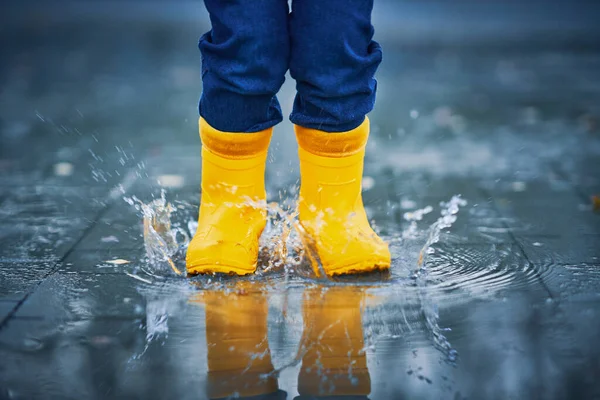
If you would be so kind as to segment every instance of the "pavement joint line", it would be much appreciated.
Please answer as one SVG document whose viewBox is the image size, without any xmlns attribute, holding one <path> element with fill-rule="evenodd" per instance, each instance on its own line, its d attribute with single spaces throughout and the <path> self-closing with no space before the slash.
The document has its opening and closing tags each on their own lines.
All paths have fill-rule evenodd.
<svg viewBox="0 0 600 400">
<path fill-rule="evenodd" d="M 503 226 L 507 229 L 508 234 L 511 238 L 514 244 L 518 247 L 521 254 L 527 262 L 530 269 L 534 271 L 534 275 L 540 284 L 545 290 L 549 296 L 553 301 L 556 300 L 554 295 L 544 281 L 537 270 L 534 268 L 535 264 L 530 260 L 520 242 L 518 241 L 508 225 L 507 226 L 506 221 L 502 220 L 501 222 Z M 501 212 L 493 198 L 490 193 L 481 187 L 477 188 L 486 194 L 486 197 L 492 198 L 492 207 L 498 212 L 500 216 L 505 217 Z"/>
<path fill-rule="evenodd" d="M 58 271 L 64 261 L 90 232 L 98 221 L 113 205 L 113 199 L 108 198 L 106 206 L 97 212 L 93 220 L 85 229 L 81 235 L 71 247 L 56 261 L 51 269 L 37 282 L 15 306 L 0 322 L 0 331 L 4 328 L 7 323 L 14 315 L 22 305 L 37 288 L 49 277 Z"/>
</svg>

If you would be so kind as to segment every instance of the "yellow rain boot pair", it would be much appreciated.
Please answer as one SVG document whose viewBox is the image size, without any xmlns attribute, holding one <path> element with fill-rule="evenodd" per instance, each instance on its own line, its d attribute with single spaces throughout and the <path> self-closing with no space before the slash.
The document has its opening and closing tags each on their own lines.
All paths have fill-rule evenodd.
<svg viewBox="0 0 600 400">
<path fill-rule="evenodd" d="M 301 183 L 299 205 L 299 218 L 308 255 L 317 276 L 357 273 L 390 268 L 390 255 L 387 244 L 380 239 L 370 227 L 362 202 L 361 187 L 365 148 L 369 132 L 369 120 L 365 120 L 357 129 L 341 133 L 331 133 L 295 126 L 299 148 Z M 256 270 L 259 238 L 266 224 L 266 199 L 264 181 L 265 165 L 272 129 L 254 133 L 230 133 L 218 131 L 200 118 L 200 134 L 202 141 L 202 197 L 197 231 L 188 248 L 186 263 L 188 274 L 215 273 L 249 274 Z"/>
</svg>

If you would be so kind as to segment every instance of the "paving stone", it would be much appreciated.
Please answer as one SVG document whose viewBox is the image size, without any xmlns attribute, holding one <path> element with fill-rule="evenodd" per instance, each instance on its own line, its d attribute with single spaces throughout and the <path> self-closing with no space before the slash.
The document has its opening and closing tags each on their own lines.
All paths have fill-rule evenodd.
<svg viewBox="0 0 600 400">
<path fill-rule="evenodd" d="M 510 219 L 507 225 L 516 235 L 570 235 L 574 237 L 589 234 L 598 234 L 600 231 L 600 218 L 590 210 L 581 208 L 581 202 L 577 199 L 563 201 L 558 200 L 552 205 L 541 206 L 535 205 L 535 201 L 520 203 L 506 201 L 502 198 L 496 198 L 499 210 L 502 215 Z"/>
<path fill-rule="evenodd" d="M 0 220 L 40 220 L 50 223 L 52 218 L 91 218 L 106 206 L 106 200 L 107 190 L 76 187 L 63 187 L 40 185 L 34 186 L 23 186 L 12 190 L 3 205 L 0 215 Z"/>
<path fill-rule="evenodd" d="M 0 368 L 3 379 L 0 388 L 22 397 L 31 398 L 57 397 L 132 398 L 140 397 L 156 399 L 175 393 L 179 399 L 203 398 L 206 392 L 205 353 L 196 351 L 205 335 L 200 334 L 198 340 L 181 341 L 182 337 L 175 331 L 171 340 L 169 336 L 148 342 L 142 319 L 99 319 L 80 321 L 71 321 L 58 324 L 43 320 L 14 318 L 0 332 L 0 355 L 4 361 Z M 21 373 L 23 369 L 31 371 L 37 370 L 37 382 L 44 385 L 29 385 L 29 376 Z M 151 376 L 160 376 L 169 381 L 167 386 L 157 380 L 147 379 Z M 182 364 L 182 356 L 186 353 L 195 355 Z M 6 368 L 17 363 L 21 368 Z"/>
<path fill-rule="evenodd" d="M 128 272 L 132 272 L 141 267 L 146 267 L 147 263 L 145 259 L 146 254 L 144 249 L 131 250 L 110 248 L 106 249 L 98 249 L 90 250 L 78 248 L 70 254 L 58 268 L 60 272 L 71 273 L 111 274 Z M 114 263 L 109 262 L 116 260 L 123 260 L 124 264 Z"/>
<path fill-rule="evenodd" d="M 418 177 L 412 181 L 412 185 L 417 195 L 424 197 L 434 197 L 445 198 L 449 200 L 452 196 L 459 195 L 464 198 L 474 202 L 480 202 L 484 197 L 479 184 L 477 180 L 469 177 L 462 178 L 452 177 L 434 177 L 425 175 Z"/>
<path fill-rule="evenodd" d="M 145 315 L 145 302 L 137 288 L 145 283 L 124 274 L 81 274 L 64 272 L 52 275 L 42 282 L 33 294 L 31 294 L 18 310 L 15 317 L 41 317 L 59 321 L 67 320 L 88 319 L 98 317 L 109 317 L 134 318 Z"/>
<path fill-rule="evenodd" d="M 77 243 L 91 224 L 90 220 L 78 218 L 53 218 L 51 224 L 48 220 L 28 219 L 30 220 L 6 221 L 0 222 L 0 239 L 4 243 L 0 250 L 0 261 L 23 260 L 50 260 L 59 259 Z"/>
<path fill-rule="evenodd" d="M 565 235 L 600 234 L 600 217 L 592 212 L 590 208 L 583 204 L 579 195 L 570 187 L 562 187 L 558 190 L 553 188 L 547 182 L 539 182 L 527 183 L 517 182 L 517 190 L 507 191 L 500 191 L 494 194 L 494 201 L 500 213 L 509 219 L 507 225 L 517 235 Z"/>
<path fill-rule="evenodd" d="M 518 237 L 518 240 L 530 260 L 536 264 L 577 264 L 588 263 L 593 264 L 600 263 L 600 235 L 581 235 L 574 238 L 567 236 L 534 236 Z"/>
<path fill-rule="evenodd" d="M 516 243 L 474 243 L 460 244 L 442 241 L 433 245 L 431 253 L 427 257 L 427 280 L 437 288 L 432 290 L 434 298 L 438 298 L 440 294 L 444 293 L 440 298 L 440 308 L 447 307 L 446 303 L 470 301 L 466 299 L 481 298 L 485 299 L 492 298 L 501 299 L 505 296 L 509 296 L 519 293 L 525 293 L 543 303 L 546 299 L 551 298 L 553 294 L 545 285 L 543 279 L 543 270 L 539 270 L 537 265 L 531 263 Z"/>
<path fill-rule="evenodd" d="M 76 249 L 86 249 L 90 250 L 97 249 L 138 249 L 143 247 L 143 219 L 138 211 L 124 202 L 120 203 L 118 199 L 116 204 L 98 220 L 78 245 Z"/>
<path fill-rule="evenodd" d="M 7 262 L 0 262 L 0 275 L 2 278 L 0 281 L 0 300 L 21 300 L 27 294 L 34 290 L 41 281 L 51 272 L 55 265 L 55 261 L 38 261 L 33 260 L 26 262 L 21 261 Z"/>
<path fill-rule="evenodd" d="M 5 317 L 6 319 L 10 313 L 16 308 L 18 303 L 17 301 L 9 300 L 4 300 L 0 299 L 0 321 L 4 321 Z"/>
<path fill-rule="evenodd" d="M 582 355 L 589 354 L 597 358 L 598 348 L 593 343 L 594 333 L 600 328 L 595 310 L 599 299 L 580 308 L 549 302 L 525 292 L 507 294 L 505 301 L 492 303 L 476 302 L 464 306 L 467 318 L 458 327 L 452 323 L 457 320 L 452 312 L 444 314 L 438 324 L 451 328 L 445 334 L 449 342 L 458 351 L 461 365 L 469 365 L 466 369 L 459 368 L 451 372 L 438 373 L 424 372 L 439 382 L 441 374 L 448 377 L 453 387 L 464 395 L 477 393 L 484 398 L 489 393 L 493 396 L 537 397 L 554 398 L 576 396 L 580 394 L 597 392 L 594 375 L 599 367 Z M 517 368 L 520 372 L 509 385 L 498 383 L 497 377 L 504 368 Z M 477 329 L 477 340 L 467 333 L 469 329 Z M 582 317 L 586 322 L 581 325 L 577 323 Z M 403 389 L 399 384 L 398 393 L 411 388 Z M 486 361 L 481 359 L 480 354 L 486 354 Z M 413 362 L 419 365 L 419 356 Z M 465 374 L 465 370 L 477 372 Z M 524 331 L 521 326 L 528 326 Z"/>
</svg>

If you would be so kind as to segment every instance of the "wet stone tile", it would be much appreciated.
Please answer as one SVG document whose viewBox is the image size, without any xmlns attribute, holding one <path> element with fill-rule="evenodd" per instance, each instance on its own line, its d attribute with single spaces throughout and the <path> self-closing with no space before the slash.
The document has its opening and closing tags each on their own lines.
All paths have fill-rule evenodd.
<svg viewBox="0 0 600 400">
<path fill-rule="evenodd" d="M 548 182 L 535 182 L 531 183 L 517 182 L 511 186 L 503 187 L 498 190 L 490 192 L 493 196 L 498 211 L 507 219 L 507 225 L 515 235 L 565 235 L 600 234 L 600 216 L 593 213 L 588 205 L 583 204 L 581 198 L 572 187 L 553 188 Z"/>
<path fill-rule="evenodd" d="M 11 320 L 0 333 L 0 356 L 3 361 L 0 367 L 0 395 L 7 393 L 24 398 L 71 398 L 126 399 L 135 398 L 158 399 L 174 395 L 182 399 L 192 399 L 205 398 L 206 389 L 205 352 L 199 351 L 205 334 L 196 332 L 197 340 L 188 336 L 186 341 L 174 330 L 172 339 L 166 335 L 162 340 L 149 341 L 143 319 L 122 320 L 100 319 L 81 321 L 72 321 L 56 324 L 41 320 L 16 318 Z M 22 374 L 22 370 L 35 371 L 35 385 L 30 374 Z"/>
<path fill-rule="evenodd" d="M 119 398 L 136 397 L 145 392 L 142 376 L 129 372 L 131 358 L 143 352 L 144 340 L 139 320 L 115 321 L 92 321 L 76 322 L 54 325 L 34 320 L 14 319 L 0 332 L 1 354 L 3 361 L 1 369 L 2 383 L 0 389 L 22 398 L 62 398 L 75 396 L 81 398 Z M 32 385 L 29 375 L 20 373 L 24 370 L 36 371 L 36 384 Z M 134 379 L 135 383 L 128 379 L 122 380 L 124 376 Z"/>
<path fill-rule="evenodd" d="M 16 317 L 42 317 L 47 319 L 60 321 L 67 320 L 89 319 L 97 317 L 109 317 L 132 318 L 144 315 L 145 303 L 137 288 L 145 284 L 124 274 L 79 274 L 66 272 L 54 274 L 42 282 L 33 294 L 29 296 L 16 313 Z"/>
<path fill-rule="evenodd" d="M 10 313 L 17 307 L 18 303 L 18 301 L 8 300 L 4 300 L 0 299 L 0 322 L 7 318 Z"/>
<path fill-rule="evenodd" d="M 518 241 L 523 248 L 529 259 L 535 264 L 542 264 L 546 265 L 559 264 L 572 264 L 587 263 L 596 264 L 600 263 L 600 235 L 579 235 L 577 236 L 535 236 L 517 237 Z"/>
<path fill-rule="evenodd" d="M 55 265 L 55 261 L 36 261 L 32 260 L 27 262 L 0 262 L 0 300 L 21 300 L 28 293 L 36 289 L 39 283 L 51 272 Z"/>
<path fill-rule="evenodd" d="M 0 212 L 0 220 L 46 220 L 49 224 L 53 218 L 91 218 L 106 206 L 106 196 L 108 191 L 104 189 L 97 189 L 73 187 L 38 186 L 21 186 L 11 191 L 6 199 Z"/>
<path fill-rule="evenodd" d="M 90 224 L 90 220 L 79 218 L 52 218 L 51 220 L 37 219 L 10 221 L 4 221 L 0 223 L 0 239 L 4 243 L 0 250 L 0 261 L 5 260 L 47 260 L 60 258 L 76 244 Z"/>
<path fill-rule="evenodd" d="M 77 246 L 77 249 L 86 249 L 90 250 L 97 249 L 138 249 L 143 247 L 143 222 L 142 218 L 134 208 L 124 202 L 115 204 L 109 211 L 100 218 Z"/>
<path fill-rule="evenodd" d="M 507 225 L 514 234 L 519 235 L 567 235 L 576 236 L 584 234 L 600 234 L 600 218 L 590 210 L 581 208 L 581 202 L 578 198 L 562 201 L 558 200 L 552 205 L 537 206 L 534 200 L 520 203 L 508 201 L 502 198 L 495 198 L 499 211 L 507 220 Z"/>
<path fill-rule="evenodd" d="M 503 398 L 529 398 L 539 396 L 550 399 L 571 398 L 592 398 L 597 389 L 594 377 L 598 372 L 598 366 L 585 362 L 582 354 L 592 354 L 598 357 L 598 350 L 593 341 L 594 334 L 600 327 L 597 319 L 590 318 L 590 304 L 577 312 L 544 300 L 525 292 L 511 294 L 502 302 L 473 302 L 464 305 L 467 318 L 454 324 L 453 311 L 443 313 L 439 325 L 451 328 L 445 334 L 449 343 L 456 349 L 459 355 L 459 367 L 447 374 L 432 374 L 438 378 L 442 375 L 453 378 L 446 383 L 451 383 L 452 392 L 458 391 L 467 398 L 485 398 L 499 395 Z M 507 373 L 510 369 L 519 371 L 518 375 Z M 483 360 L 481 354 L 487 355 Z M 505 384 L 510 379 L 510 385 Z"/>
<path fill-rule="evenodd" d="M 141 267 L 147 267 L 145 250 L 141 249 L 131 250 L 114 248 L 89 250 L 77 248 L 61 263 L 58 270 L 61 272 L 76 273 L 107 274 L 121 274 L 127 272 L 134 272 Z"/>
<path fill-rule="evenodd" d="M 531 264 L 521 250 L 519 246 L 513 243 L 478 243 L 460 244 L 439 242 L 431 247 L 430 254 L 426 257 L 427 267 L 427 282 L 430 286 L 427 290 L 431 292 L 430 297 L 442 308 L 467 302 L 473 299 L 501 299 L 516 293 L 525 293 L 534 298 L 543 301 L 552 296 L 539 277 L 543 270 L 536 265 Z"/>
<path fill-rule="evenodd" d="M 412 185 L 416 194 L 422 197 L 433 197 L 448 200 L 453 196 L 458 195 L 472 202 L 481 202 L 484 198 L 484 194 L 481 190 L 480 185 L 477 179 L 471 178 L 444 177 L 420 176 L 416 175 L 412 181 Z"/>
<path fill-rule="evenodd" d="M 596 308 L 600 303 L 600 293 L 597 291 L 600 284 L 600 263 L 575 263 L 571 264 L 560 264 L 550 267 L 544 278 L 545 284 L 556 294 L 557 300 L 563 303 L 571 303 L 594 304 Z"/>
</svg>

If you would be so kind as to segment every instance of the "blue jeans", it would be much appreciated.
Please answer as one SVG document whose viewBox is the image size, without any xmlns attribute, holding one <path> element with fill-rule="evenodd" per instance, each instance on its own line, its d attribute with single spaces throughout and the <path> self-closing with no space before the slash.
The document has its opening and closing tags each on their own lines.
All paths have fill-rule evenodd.
<svg viewBox="0 0 600 400">
<path fill-rule="evenodd" d="M 373 0 L 293 0 L 291 14 L 286 0 L 204 0 L 213 28 L 201 37 L 199 45 L 202 56 L 202 70 L 203 90 L 199 105 L 200 115 L 215 129 L 230 132 L 256 132 L 273 126 L 282 121 L 282 112 L 276 96 L 284 81 L 287 69 L 296 81 L 297 93 L 290 119 L 296 125 L 331 132 L 341 132 L 353 129 L 361 124 L 374 105 L 377 84 L 374 75 L 382 57 L 381 47 L 374 41 L 371 20 Z"/>
</svg>

